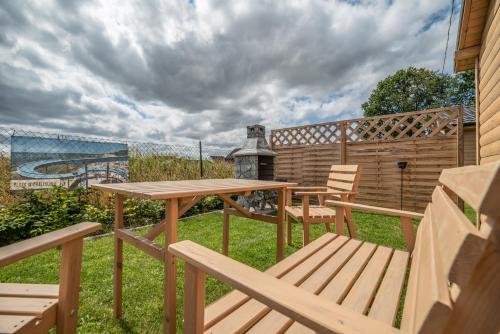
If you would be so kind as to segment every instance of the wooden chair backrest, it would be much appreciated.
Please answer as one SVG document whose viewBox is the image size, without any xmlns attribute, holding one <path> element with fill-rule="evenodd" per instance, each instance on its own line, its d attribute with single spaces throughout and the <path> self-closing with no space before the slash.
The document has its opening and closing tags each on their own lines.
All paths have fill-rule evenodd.
<svg viewBox="0 0 500 334">
<path fill-rule="evenodd" d="M 332 165 L 330 170 L 329 177 L 327 183 L 327 187 L 328 191 L 337 192 L 357 192 L 360 178 L 360 165 Z"/>
<path fill-rule="evenodd" d="M 409 278 L 401 326 L 403 333 L 497 333 L 500 329 L 500 254 L 500 162 L 479 166 L 473 166 L 444 170 L 440 178 L 441 186 L 436 187 L 418 229 Z M 455 193 L 481 215 L 482 226 L 479 230 L 473 225 L 450 197 Z"/>
</svg>

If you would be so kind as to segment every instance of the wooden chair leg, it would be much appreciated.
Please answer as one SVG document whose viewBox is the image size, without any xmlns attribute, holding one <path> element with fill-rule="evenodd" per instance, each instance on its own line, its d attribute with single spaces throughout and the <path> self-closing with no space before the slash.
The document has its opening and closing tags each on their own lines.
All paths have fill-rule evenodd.
<svg viewBox="0 0 500 334">
<path fill-rule="evenodd" d="M 328 234 L 331 230 L 330 227 L 330 223 L 326 223 L 324 224 L 325 226 L 326 231 Z"/>
<path fill-rule="evenodd" d="M 57 319 L 56 332 L 62 334 L 69 334 L 76 333 L 77 323 L 78 318 L 77 315 L 79 298 L 81 269 L 83 246 L 83 237 L 63 244 L 62 249 L 60 273 L 59 299 L 57 309 Z"/>
<path fill-rule="evenodd" d="M 290 216 L 291 215 L 286 214 L 287 232 L 287 244 L 290 245 L 292 244 L 292 220 Z"/>
<path fill-rule="evenodd" d="M 222 253 L 227 256 L 228 255 L 229 239 L 229 228 L 230 218 L 228 212 L 228 205 L 225 201 L 224 203 L 223 220 L 223 244 Z"/>
<path fill-rule="evenodd" d="M 353 221 L 352 212 L 350 208 L 346 208 L 345 211 L 346 221 L 347 221 L 349 233 L 351 238 L 356 238 L 356 235 L 355 226 Z"/>
<path fill-rule="evenodd" d="M 310 239 L 309 235 L 309 231 L 310 225 L 308 221 L 306 220 L 302 222 L 303 228 L 303 246 L 305 246 L 308 244 L 309 244 Z"/>
<path fill-rule="evenodd" d="M 335 233 L 339 235 L 344 235 L 344 208 L 342 207 L 338 207 L 337 206 L 336 211 L 335 220 L 336 218 L 335 225 Z"/>
<path fill-rule="evenodd" d="M 185 263 L 185 278 L 184 311 L 184 322 L 183 326 L 185 334 L 202 334 L 204 330 L 205 294 L 205 273 L 189 263 Z"/>
</svg>

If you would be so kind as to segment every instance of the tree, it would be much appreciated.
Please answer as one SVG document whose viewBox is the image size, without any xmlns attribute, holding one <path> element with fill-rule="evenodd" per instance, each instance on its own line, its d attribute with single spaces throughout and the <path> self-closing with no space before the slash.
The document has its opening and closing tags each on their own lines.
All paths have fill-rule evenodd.
<svg viewBox="0 0 500 334">
<path fill-rule="evenodd" d="M 455 75 L 442 75 L 437 72 L 422 68 L 409 67 L 408 69 L 399 70 L 394 74 L 380 81 L 372 92 L 368 100 L 362 104 L 362 108 L 366 117 L 389 114 L 413 111 L 456 105 L 474 105 L 475 99 L 474 73 L 471 71 L 462 73 Z"/>
</svg>

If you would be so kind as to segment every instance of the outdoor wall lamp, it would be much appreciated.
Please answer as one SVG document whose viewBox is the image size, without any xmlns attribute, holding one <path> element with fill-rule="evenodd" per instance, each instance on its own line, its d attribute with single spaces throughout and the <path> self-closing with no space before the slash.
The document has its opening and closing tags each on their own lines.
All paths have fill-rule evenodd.
<svg viewBox="0 0 500 334">
<path fill-rule="evenodd" d="M 402 211 L 403 207 L 403 172 L 406 167 L 407 167 L 408 163 L 407 161 L 397 161 L 397 165 L 399 169 L 400 167 L 401 172 L 400 187 L 400 208 Z"/>
</svg>

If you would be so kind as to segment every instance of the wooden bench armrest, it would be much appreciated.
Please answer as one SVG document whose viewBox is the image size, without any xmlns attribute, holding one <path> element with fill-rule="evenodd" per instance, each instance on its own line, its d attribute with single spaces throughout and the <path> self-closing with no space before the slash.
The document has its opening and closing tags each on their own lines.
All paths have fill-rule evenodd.
<svg viewBox="0 0 500 334">
<path fill-rule="evenodd" d="M 99 223 L 87 222 L 83 222 L 78 224 L 67 227 L 32 238 L 25 240 L 0 248 L 0 266 L 4 266 L 15 262 L 22 259 L 45 251 L 49 249 L 66 243 L 76 239 L 81 238 L 102 228 Z"/>
<path fill-rule="evenodd" d="M 210 275 L 255 299 L 273 309 L 318 332 L 325 333 L 400 333 L 397 329 L 378 321 L 371 319 L 290 284 L 231 259 L 188 240 L 169 245 L 168 251 L 186 262 L 186 281 L 185 290 L 191 293 L 185 293 L 184 310 L 184 333 L 203 333 L 204 313 L 204 272 Z"/>
<path fill-rule="evenodd" d="M 402 217 L 406 217 L 419 220 L 423 218 L 424 215 L 416 212 L 400 210 L 386 208 L 366 205 L 348 202 L 336 201 L 330 200 L 326 200 L 324 205 L 335 207 L 340 207 L 354 209 L 356 210 L 380 213 L 393 216 Z"/>
</svg>

